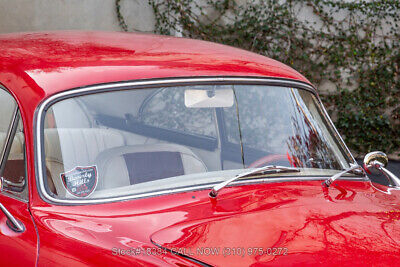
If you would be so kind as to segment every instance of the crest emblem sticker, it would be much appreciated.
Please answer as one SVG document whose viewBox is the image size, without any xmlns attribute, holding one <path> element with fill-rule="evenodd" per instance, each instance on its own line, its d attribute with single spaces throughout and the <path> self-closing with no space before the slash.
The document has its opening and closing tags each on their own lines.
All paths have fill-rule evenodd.
<svg viewBox="0 0 400 267">
<path fill-rule="evenodd" d="M 78 166 L 73 169 L 67 172 L 60 174 L 64 186 L 68 192 L 77 197 L 88 197 L 95 189 L 97 185 L 98 179 L 97 166 L 86 166 L 82 167 Z"/>
</svg>

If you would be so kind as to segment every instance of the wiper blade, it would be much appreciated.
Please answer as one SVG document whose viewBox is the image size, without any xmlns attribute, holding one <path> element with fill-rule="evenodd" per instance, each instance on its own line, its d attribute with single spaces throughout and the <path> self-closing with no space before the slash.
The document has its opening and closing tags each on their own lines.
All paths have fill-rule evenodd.
<svg viewBox="0 0 400 267">
<path fill-rule="evenodd" d="M 212 189 L 209 194 L 210 197 L 213 198 L 217 197 L 218 193 L 220 190 L 238 179 L 249 176 L 257 174 L 263 174 L 261 175 L 270 174 L 280 173 L 295 172 L 300 172 L 300 169 L 293 167 L 278 166 L 272 165 L 268 165 L 260 168 L 255 169 L 245 172 L 239 174 L 219 184 L 215 185 Z"/>
<path fill-rule="evenodd" d="M 363 168 L 359 165 L 355 164 L 350 164 L 350 167 L 332 176 L 323 182 L 323 186 L 324 185 L 327 187 L 329 187 L 334 181 L 342 176 L 347 173 L 360 174 L 364 174 Z M 356 171 L 357 170 L 359 171 Z"/>
</svg>

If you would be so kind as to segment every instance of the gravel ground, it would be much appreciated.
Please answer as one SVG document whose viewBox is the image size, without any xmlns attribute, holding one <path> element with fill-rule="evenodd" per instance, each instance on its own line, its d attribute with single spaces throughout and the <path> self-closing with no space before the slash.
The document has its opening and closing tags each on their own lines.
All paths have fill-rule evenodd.
<svg viewBox="0 0 400 267">
<path fill-rule="evenodd" d="M 400 161 L 389 161 L 388 166 L 387 164 L 387 169 L 400 178 Z M 388 184 L 388 181 L 385 176 L 381 175 L 369 175 L 370 179 L 374 182 L 386 185 Z M 357 161 L 361 166 L 363 161 L 362 159 L 357 159 Z"/>
</svg>

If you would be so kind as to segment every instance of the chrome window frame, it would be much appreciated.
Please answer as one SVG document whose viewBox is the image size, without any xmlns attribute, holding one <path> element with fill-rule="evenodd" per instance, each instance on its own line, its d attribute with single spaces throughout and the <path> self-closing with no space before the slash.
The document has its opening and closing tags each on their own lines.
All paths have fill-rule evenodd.
<svg viewBox="0 0 400 267">
<path fill-rule="evenodd" d="M 45 178 L 43 170 L 45 169 L 44 152 L 44 137 L 42 133 L 45 114 L 48 108 L 55 103 L 72 97 L 92 94 L 106 92 L 163 87 L 182 86 L 186 85 L 225 84 L 260 85 L 290 87 L 309 91 L 315 95 L 322 108 L 323 112 L 346 154 L 356 165 L 356 162 L 350 151 L 344 142 L 330 118 L 315 88 L 311 85 L 301 81 L 279 78 L 232 76 L 209 76 L 205 77 L 160 78 L 153 79 L 137 80 L 91 85 L 72 89 L 57 93 L 47 98 L 39 104 L 35 111 L 34 126 L 34 140 L 36 180 L 38 192 L 42 199 L 49 203 L 61 205 L 78 205 L 107 203 L 156 196 L 198 190 L 211 189 L 217 182 L 204 185 L 192 186 L 139 194 L 102 199 L 60 199 L 50 196 L 45 187 Z M 269 179 L 238 180 L 231 185 L 238 185 L 272 182 L 294 181 L 317 180 L 325 180 L 327 177 L 282 177 Z M 364 177 L 350 178 L 343 177 L 343 179 L 368 181 L 369 177 L 365 176 Z"/>
</svg>

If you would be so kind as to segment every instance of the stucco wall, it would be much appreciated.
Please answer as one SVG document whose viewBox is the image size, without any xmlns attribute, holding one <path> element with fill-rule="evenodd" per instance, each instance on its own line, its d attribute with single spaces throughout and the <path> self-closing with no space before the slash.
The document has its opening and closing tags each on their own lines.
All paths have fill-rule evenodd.
<svg viewBox="0 0 400 267">
<path fill-rule="evenodd" d="M 28 31 L 61 30 L 77 29 L 88 30 L 97 30 L 120 31 L 121 29 L 118 23 L 115 10 L 115 0 L 0 0 L 0 33 Z M 154 31 L 154 15 L 152 10 L 145 0 L 121 0 L 121 9 L 130 30 L 149 32 Z"/>
</svg>

